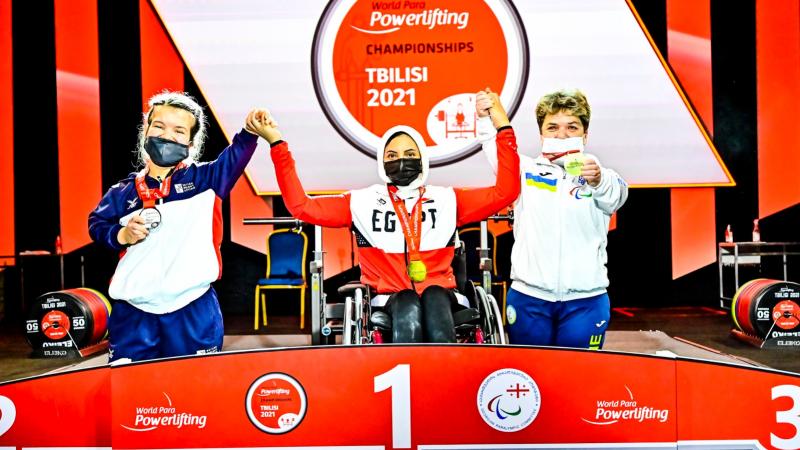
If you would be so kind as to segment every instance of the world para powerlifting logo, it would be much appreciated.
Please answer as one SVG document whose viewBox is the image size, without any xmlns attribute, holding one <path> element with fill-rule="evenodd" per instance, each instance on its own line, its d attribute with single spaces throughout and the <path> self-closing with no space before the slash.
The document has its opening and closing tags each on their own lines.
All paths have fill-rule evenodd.
<svg viewBox="0 0 800 450">
<path fill-rule="evenodd" d="M 136 406 L 132 423 L 127 424 L 120 424 L 120 426 L 128 430 L 138 432 L 144 432 L 166 428 L 172 429 L 195 428 L 202 429 L 206 427 L 207 421 L 207 415 L 199 415 L 184 411 L 173 405 L 173 401 L 166 392 L 161 392 L 166 400 L 162 403 L 156 405 Z"/>
<path fill-rule="evenodd" d="M 624 386 L 627 393 L 626 397 L 602 399 L 596 401 L 596 408 L 593 408 L 594 412 L 590 418 L 581 417 L 584 422 L 594 425 L 610 425 L 623 422 L 656 422 L 665 423 L 669 418 L 669 410 L 664 408 L 659 408 L 637 401 L 628 386 Z"/>
<path fill-rule="evenodd" d="M 373 9 L 369 19 L 369 30 L 350 25 L 354 30 L 369 34 L 382 34 L 391 33 L 399 30 L 403 27 L 419 27 L 431 29 L 450 26 L 460 30 L 464 29 L 468 26 L 469 12 L 454 12 L 437 8 L 424 10 L 425 1 L 395 1 L 393 2 L 373 2 Z M 382 9 L 400 9 L 401 5 L 408 7 L 420 7 L 421 12 L 405 13 L 398 14 L 382 11 Z"/>
<path fill-rule="evenodd" d="M 527 37 L 519 15 L 510 0 L 463 1 L 455 0 L 393 1 L 371 0 L 334 0 L 328 4 L 318 23 L 312 49 L 312 75 L 316 95 L 326 116 L 342 137 L 363 153 L 375 158 L 383 132 L 396 125 L 407 125 L 417 130 L 424 138 L 432 166 L 443 165 L 463 159 L 478 150 L 475 93 L 487 86 L 499 94 L 506 109 L 512 117 L 523 97 L 530 65 Z"/>
<path fill-rule="evenodd" d="M 282 434 L 291 431 L 301 423 L 305 416 L 307 408 L 307 397 L 303 386 L 294 378 L 288 374 L 274 372 L 263 375 L 254 381 L 248 389 L 245 401 L 247 415 L 252 424 L 262 431 L 271 434 Z"/>
</svg>

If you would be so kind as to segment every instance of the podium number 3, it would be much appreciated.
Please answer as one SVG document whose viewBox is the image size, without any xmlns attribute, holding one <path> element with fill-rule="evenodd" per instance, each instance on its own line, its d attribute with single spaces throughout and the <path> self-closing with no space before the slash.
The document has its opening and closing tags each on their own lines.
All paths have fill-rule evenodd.
<svg viewBox="0 0 800 450">
<path fill-rule="evenodd" d="M 780 411 L 776 412 L 776 422 L 789 424 L 794 427 L 795 431 L 794 435 L 786 440 L 771 433 L 771 445 L 776 448 L 783 450 L 796 449 L 800 448 L 800 387 L 793 385 L 780 385 L 772 388 L 772 400 L 782 397 L 789 397 L 792 401 L 792 407 L 788 410 Z"/>
<path fill-rule="evenodd" d="M 394 448 L 411 448 L 410 395 L 410 366 L 407 364 L 399 364 L 389 371 L 374 377 L 374 392 L 376 393 L 391 389 L 392 393 L 392 436 Z"/>
</svg>

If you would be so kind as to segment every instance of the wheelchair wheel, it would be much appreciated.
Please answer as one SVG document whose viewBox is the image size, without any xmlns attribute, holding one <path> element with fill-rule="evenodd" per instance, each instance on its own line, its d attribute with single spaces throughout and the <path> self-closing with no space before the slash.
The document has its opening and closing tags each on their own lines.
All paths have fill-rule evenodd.
<svg viewBox="0 0 800 450">
<path fill-rule="evenodd" d="M 503 314 L 500 309 L 498 304 L 494 296 L 490 294 L 488 298 L 494 312 L 493 316 L 492 316 L 495 321 L 496 337 L 495 343 L 504 345 L 508 343 L 505 332 L 503 322 Z"/>
<path fill-rule="evenodd" d="M 502 316 L 494 296 L 487 294 L 485 290 L 480 286 L 476 286 L 476 291 L 478 299 L 478 307 L 481 317 L 481 326 L 486 338 L 486 342 L 490 344 L 507 344 L 506 340 L 505 333 L 502 321 Z"/>
</svg>

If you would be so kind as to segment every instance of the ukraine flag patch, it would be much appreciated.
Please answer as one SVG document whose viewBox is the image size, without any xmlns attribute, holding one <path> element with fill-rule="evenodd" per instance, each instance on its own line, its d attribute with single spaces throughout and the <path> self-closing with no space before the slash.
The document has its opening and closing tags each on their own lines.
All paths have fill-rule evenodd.
<svg viewBox="0 0 800 450">
<path fill-rule="evenodd" d="M 546 190 L 552 192 L 556 192 L 556 187 L 557 179 L 549 179 L 530 173 L 525 173 L 526 180 L 526 184 L 537 188 Z"/>
</svg>

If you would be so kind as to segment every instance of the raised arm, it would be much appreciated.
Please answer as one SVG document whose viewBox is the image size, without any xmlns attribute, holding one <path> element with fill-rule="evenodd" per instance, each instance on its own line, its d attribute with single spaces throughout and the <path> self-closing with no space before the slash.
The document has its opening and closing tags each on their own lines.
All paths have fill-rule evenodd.
<svg viewBox="0 0 800 450">
<path fill-rule="evenodd" d="M 507 206 L 516 200 L 520 191 L 520 164 L 515 135 L 506 113 L 497 96 L 487 89 L 478 93 L 476 97 L 476 107 L 478 115 L 483 118 L 490 117 L 493 128 L 497 129 L 497 136 L 492 136 L 491 140 L 496 149 L 496 162 L 493 168 L 496 175 L 495 185 L 491 187 L 471 189 L 465 188 L 455 188 L 457 204 L 457 222 L 458 226 L 483 219 Z"/>
<path fill-rule="evenodd" d="M 199 166 L 200 170 L 208 171 L 208 175 L 213 189 L 221 198 L 226 198 L 246 167 L 256 150 L 259 133 L 257 129 L 264 120 L 269 117 L 269 112 L 262 108 L 253 108 L 245 118 L 243 129 L 233 137 L 231 145 L 224 149 L 216 159 L 208 164 Z"/>
<path fill-rule="evenodd" d="M 497 173 L 498 168 L 497 145 L 495 139 L 497 134 L 497 130 L 510 124 L 507 114 L 499 100 L 497 94 L 488 89 L 480 91 L 476 94 L 476 111 L 479 117 L 477 127 L 478 139 L 482 146 L 483 153 L 486 156 L 493 173 Z"/>
<path fill-rule="evenodd" d="M 499 131 L 497 137 L 498 170 L 496 176 L 495 186 L 482 188 L 455 188 L 457 207 L 457 225 L 460 226 L 466 223 L 482 220 L 514 202 L 520 194 L 520 181 L 519 158 L 517 151 L 516 138 L 513 129 L 509 126 Z"/>
<path fill-rule="evenodd" d="M 311 197 L 307 195 L 297 174 L 294 160 L 286 142 L 282 140 L 281 132 L 277 129 L 277 123 L 269 116 L 259 126 L 258 133 L 270 143 L 271 149 L 271 158 L 273 162 L 279 187 L 287 208 L 294 217 L 308 223 L 330 227 L 348 227 L 352 221 L 350 210 L 350 194 Z"/>
<path fill-rule="evenodd" d="M 482 147 L 482 151 L 486 158 L 494 174 L 496 174 L 498 169 L 498 163 L 496 137 L 497 131 L 494 127 L 490 118 L 488 117 L 479 118 L 477 125 L 478 139 Z"/>
<path fill-rule="evenodd" d="M 257 136 L 242 130 L 234 136 L 231 144 L 222 151 L 216 160 L 208 164 L 205 168 L 199 165 L 199 170 L 207 170 L 213 190 L 222 198 L 226 198 L 236 182 L 243 173 L 255 151 L 257 146 Z"/>
</svg>

